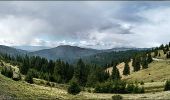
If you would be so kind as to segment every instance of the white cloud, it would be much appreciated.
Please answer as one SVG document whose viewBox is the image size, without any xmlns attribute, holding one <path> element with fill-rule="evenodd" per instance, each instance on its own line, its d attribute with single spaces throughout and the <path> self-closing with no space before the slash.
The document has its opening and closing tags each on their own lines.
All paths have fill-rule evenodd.
<svg viewBox="0 0 170 100">
<path fill-rule="evenodd" d="M 91 2 L 87 1 L 83 2 L 77 2 L 79 1 L 71 2 L 43 2 L 39 1 L 35 2 L 30 1 L 26 2 L 4 2 L 0 7 L 0 44 L 9 45 L 28 45 L 47 46 L 54 47 L 60 45 L 71 45 L 85 47 L 95 48 L 100 49 L 118 47 L 126 46 L 131 47 L 151 47 L 160 45 L 161 43 L 165 43 L 169 42 L 170 33 L 169 32 L 170 19 L 168 18 L 170 15 L 170 6 L 167 4 L 170 2 L 160 3 L 156 3 L 158 6 L 154 6 L 155 3 L 151 2 L 145 2 L 141 3 L 135 2 L 108 2 L 110 1 L 102 2 L 97 1 Z"/>
</svg>

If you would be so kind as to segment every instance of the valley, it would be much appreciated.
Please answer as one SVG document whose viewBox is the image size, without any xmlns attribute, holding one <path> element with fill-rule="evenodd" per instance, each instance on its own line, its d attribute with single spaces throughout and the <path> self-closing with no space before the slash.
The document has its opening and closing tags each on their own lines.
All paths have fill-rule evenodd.
<svg viewBox="0 0 170 100">
<path fill-rule="evenodd" d="M 151 0 L 127 1 L 122 0 L 114 1 L 99 1 L 75 1 L 70 0 L 62 1 L 57 1 L 53 0 L 45 1 L 32 1 L 26 0 L 22 1 L 8 0 L 6 1 L 0 1 L 0 82 L 0 100 L 170 100 L 170 34 L 169 30 L 170 20 L 170 1 L 166 0 L 162 1 L 156 0 L 156 2 Z"/>
<path fill-rule="evenodd" d="M 125 81 L 129 83 L 133 83 L 138 84 L 139 87 L 144 87 L 145 89 L 145 93 L 134 94 L 106 93 L 98 93 L 92 92 L 96 89 L 93 87 L 84 87 L 84 88 L 80 93 L 76 95 L 72 95 L 67 92 L 67 88 L 69 87 L 69 84 L 63 84 L 54 82 L 50 82 L 46 80 L 43 79 L 33 78 L 33 83 L 35 84 L 30 84 L 26 82 L 25 81 L 26 76 L 25 75 L 21 75 L 21 80 L 17 81 L 15 81 L 0 74 L 0 82 L 1 82 L 0 86 L 1 88 L 0 93 L 0 97 L 4 99 L 73 99 L 71 100 L 79 99 L 92 99 L 96 100 L 103 99 L 112 99 L 112 96 L 117 95 L 119 95 L 123 97 L 123 99 L 169 99 L 170 95 L 170 91 L 164 91 L 164 87 L 166 80 L 170 79 L 170 75 L 169 70 L 170 66 L 170 60 L 165 58 L 165 54 L 161 53 L 164 51 L 159 50 L 161 51 L 158 52 L 162 54 L 158 57 L 153 58 L 153 60 L 149 65 L 148 63 L 148 68 L 144 69 L 142 69 L 142 65 L 139 71 L 135 72 L 134 73 L 133 63 L 133 59 L 132 59 L 128 62 L 130 73 L 129 75 L 123 75 L 123 71 L 125 66 L 125 62 L 118 63 L 116 67 L 118 70 L 120 74 L 121 78 L 121 80 Z M 13 72 L 13 77 L 15 76 L 16 78 L 19 77 L 20 72 L 19 68 L 21 68 L 17 65 L 15 66 L 10 64 L 10 62 L 7 63 L 6 60 L 2 59 L 1 61 L 1 65 L 0 70 L 2 70 L 3 66 L 10 67 L 12 68 Z M 111 76 L 112 74 L 113 67 L 109 67 L 104 70 L 109 73 Z M 152 56 L 154 56 L 154 54 L 152 51 Z M 137 53 L 139 52 L 134 52 Z"/>
</svg>

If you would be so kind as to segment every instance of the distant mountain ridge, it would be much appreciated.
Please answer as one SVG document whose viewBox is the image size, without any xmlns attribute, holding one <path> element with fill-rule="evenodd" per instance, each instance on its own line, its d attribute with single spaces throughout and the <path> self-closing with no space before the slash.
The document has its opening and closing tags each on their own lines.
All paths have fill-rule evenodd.
<svg viewBox="0 0 170 100">
<path fill-rule="evenodd" d="M 52 47 L 40 46 L 13 46 L 14 48 L 23 50 L 31 52 L 37 51 L 45 49 L 50 49 Z"/>
<path fill-rule="evenodd" d="M 4 54 L 8 54 L 13 56 L 20 55 L 27 54 L 28 52 L 24 50 L 18 49 L 12 47 L 1 45 L 0 46 L 0 53 Z"/>
<path fill-rule="evenodd" d="M 54 60 L 59 59 L 70 62 L 73 62 L 80 58 L 84 58 L 90 62 L 89 60 L 97 62 L 103 60 L 95 57 L 99 57 L 100 54 L 100 58 L 103 58 L 105 56 L 111 56 L 109 55 L 115 56 L 111 53 L 114 52 L 132 50 L 144 50 L 148 48 L 117 48 L 102 50 L 93 49 L 89 48 L 84 48 L 76 46 L 65 45 L 61 45 L 57 47 L 53 48 L 49 48 L 36 51 L 29 51 L 13 48 L 15 47 L 10 47 L 2 45 L 0 45 L 0 53 L 14 55 L 12 56 L 19 55 L 24 55 L 26 54 L 30 56 L 38 56 L 43 57 L 49 60 Z M 105 61 L 107 60 L 105 57 Z M 37 48 L 39 48 L 38 46 Z M 44 48 L 43 46 L 42 48 Z M 113 58 L 112 56 L 111 58 Z M 109 58 L 110 60 L 110 57 Z"/>
<path fill-rule="evenodd" d="M 31 55 L 45 57 L 45 58 L 54 60 L 57 59 L 69 60 L 79 58 L 86 56 L 88 56 L 98 53 L 103 52 L 100 50 L 93 49 L 87 48 L 83 48 L 75 46 L 66 45 L 62 45 L 54 48 L 49 49 L 45 49 L 33 52 L 28 53 Z"/>
</svg>

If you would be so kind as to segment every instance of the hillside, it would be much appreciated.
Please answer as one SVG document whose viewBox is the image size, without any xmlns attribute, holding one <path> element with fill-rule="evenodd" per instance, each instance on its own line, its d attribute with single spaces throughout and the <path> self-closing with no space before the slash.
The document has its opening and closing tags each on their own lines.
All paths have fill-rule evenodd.
<svg viewBox="0 0 170 100">
<path fill-rule="evenodd" d="M 124 80 L 131 81 L 142 81 L 146 82 L 157 81 L 164 81 L 168 79 L 170 79 L 170 71 L 169 73 L 170 67 L 170 61 L 168 60 L 165 60 L 161 61 L 155 61 L 149 64 L 149 68 L 141 70 L 137 72 L 135 72 L 128 76 L 124 78 Z"/>
<path fill-rule="evenodd" d="M 13 46 L 14 48 L 23 50 L 31 52 L 37 51 L 45 49 L 49 49 L 51 47 L 41 46 Z"/>
<path fill-rule="evenodd" d="M 120 63 L 116 66 L 118 69 L 121 77 L 123 78 L 124 77 L 123 72 L 125 64 L 126 63 L 122 62 Z M 132 64 L 133 60 L 131 58 L 131 60 L 128 64 L 130 68 L 130 73 L 133 73 L 133 68 Z M 112 72 L 113 67 L 110 67 L 106 69 L 107 73 L 108 71 L 111 76 Z"/>
<path fill-rule="evenodd" d="M 33 55 L 47 58 L 48 59 L 54 59 L 52 60 L 58 59 L 67 60 L 67 61 L 78 58 L 91 55 L 101 52 L 100 50 L 90 49 L 77 47 L 77 46 L 62 45 L 54 48 L 41 50 L 29 53 L 31 55 Z"/>
<path fill-rule="evenodd" d="M 46 49 L 44 49 L 49 47 L 35 46 L 18 46 L 10 47 L 2 45 L 0 45 L 0 53 L 5 54 L 9 54 L 13 56 L 26 54 L 30 56 L 38 56 L 43 57 L 49 60 L 50 59 L 54 60 L 59 59 L 66 61 L 73 64 L 74 63 L 80 58 L 82 58 L 85 62 L 91 64 L 89 63 L 100 65 L 98 66 L 103 66 L 107 64 L 109 64 L 113 61 L 121 59 L 126 59 L 130 57 L 134 54 L 141 51 L 141 50 L 145 50 L 147 48 L 117 48 L 101 50 L 94 49 L 88 48 L 83 48 L 75 46 L 66 45 L 62 45 L 54 48 Z M 27 50 L 29 51 L 26 51 Z"/>
<path fill-rule="evenodd" d="M 85 87 L 81 93 L 77 95 L 71 95 L 67 93 L 67 84 L 60 84 L 52 82 L 48 82 L 44 80 L 35 78 L 33 79 L 34 83 L 35 84 L 30 84 L 24 81 L 24 75 L 22 75 L 22 79 L 19 81 L 15 81 L 0 74 L 0 89 L 1 87 L 0 93 L 0 97 L 4 99 L 63 99 L 74 99 L 72 100 L 79 99 L 79 100 L 86 99 L 92 99 L 96 100 L 103 99 L 111 99 L 113 95 L 117 95 L 113 93 L 94 93 L 88 92 L 89 89 L 94 90 L 94 88 L 91 88 Z M 169 99 L 170 95 L 170 91 L 163 91 L 165 82 L 165 80 L 169 79 L 170 74 L 168 72 L 170 65 L 169 67 L 170 60 L 166 60 L 162 59 L 164 60 L 153 61 L 153 62 L 149 64 L 149 68 L 147 69 L 141 70 L 137 72 L 133 72 L 132 63 L 132 59 L 129 63 L 129 65 L 131 69 L 132 74 L 126 77 L 123 77 L 124 80 L 127 80 L 127 82 L 132 82 L 139 81 L 137 82 L 145 81 L 144 85 L 139 84 L 140 87 L 144 87 L 145 89 L 145 93 L 141 94 L 118 94 L 120 95 L 125 99 Z M 19 72 L 17 67 L 19 66 L 13 66 L 9 63 L 4 62 L 6 61 L 0 61 L 4 63 L 0 66 L 0 70 L 2 65 L 7 67 L 10 66 L 14 69 L 17 69 L 13 71 Z M 120 73 L 123 70 L 124 66 L 124 62 L 121 63 L 116 67 L 119 68 Z M 149 76 L 148 72 L 149 73 L 151 74 Z"/>
<path fill-rule="evenodd" d="M 0 46 L 0 53 L 5 54 L 9 54 L 13 56 L 25 54 L 27 53 L 27 51 L 19 49 L 16 49 L 12 47 L 1 45 Z"/>
<path fill-rule="evenodd" d="M 170 66 L 170 59 L 168 59 L 166 58 L 166 54 L 163 53 L 163 50 L 158 50 L 158 52 L 159 56 L 155 56 L 154 58 L 154 52 L 151 52 L 152 57 L 153 61 L 153 62 L 149 64 L 147 69 L 142 69 L 136 72 L 133 71 L 133 67 L 132 64 L 133 60 L 132 59 L 129 63 L 130 71 L 130 75 L 126 76 L 123 75 L 123 72 L 125 64 L 124 62 L 119 63 L 116 67 L 117 67 L 123 80 L 131 81 L 134 82 L 134 81 L 141 82 L 141 81 L 146 82 L 162 82 L 166 80 L 170 79 L 170 72 L 169 74 Z M 108 71 L 111 76 L 112 70 L 114 68 L 110 67 L 105 70 L 106 71 Z"/>
<path fill-rule="evenodd" d="M 136 54 L 144 51 L 140 50 L 128 50 L 126 51 L 119 51 L 115 52 L 115 51 L 110 52 L 106 52 L 100 53 L 86 57 L 83 58 L 84 61 L 90 63 L 96 64 L 101 66 L 105 66 L 107 64 L 112 64 L 110 63 L 115 62 L 120 61 L 118 62 L 122 61 L 122 62 L 127 59 L 131 58 Z"/>
<path fill-rule="evenodd" d="M 111 97 L 117 94 L 99 93 L 89 93 L 84 91 L 77 95 L 76 96 L 68 94 L 66 90 L 64 89 L 57 88 L 46 86 L 42 86 L 34 84 L 29 84 L 23 81 L 15 81 L 0 74 L 0 98 L 3 99 L 63 99 L 70 99 L 74 100 L 76 99 L 80 100 L 85 99 L 90 100 L 88 99 L 98 100 L 102 100 L 104 99 L 111 100 Z M 143 94 L 121 94 L 121 97 L 122 95 L 124 99 L 168 99 L 170 95 L 170 91 L 166 91 L 166 92 L 147 93 Z M 146 83 L 146 87 L 151 85 Z M 153 83 L 152 87 L 154 85 Z"/>
</svg>

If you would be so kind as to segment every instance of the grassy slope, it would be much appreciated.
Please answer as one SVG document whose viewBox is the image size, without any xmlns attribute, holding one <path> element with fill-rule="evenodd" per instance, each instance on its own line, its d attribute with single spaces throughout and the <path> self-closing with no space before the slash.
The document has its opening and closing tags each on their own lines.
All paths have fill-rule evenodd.
<svg viewBox="0 0 170 100">
<path fill-rule="evenodd" d="M 168 79 L 170 79 L 170 71 L 169 73 L 170 69 L 170 61 L 166 60 L 162 61 L 155 61 L 149 64 L 149 68 L 147 69 L 141 70 L 137 72 L 135 72 L 130 75 L 124 78 L 127 80 L 130 81 L 142 81 L 146 82 L 157 81 L 157 82 L 164 81 Z"/>
<path fill-rule="evenodd" d="M 78 99 L 84 98 L 86 97 L 80 96 L 74 96 L 67 94 L 67 91 L 63 89 L 47 87 L 37 85 L 33 84 L 29 84 L 23 81 L 14 81 L 11 79 L 4 76 L 0 74 L 0 98 L 8 99 L 12 98 L 13 100 L 14 98 L 21 99 L 42 99 L 40 98 L 47 99 L 73 99 L 80 98 Z"/>
<path fill-rule="evenodd" d="M 25 82 L 21 81 L 14 81 L 11 79 L 4 76 L 0 74 L 0 98 L 5 99 L 25 99 L 81 99 L 79 100 L 86 99 L 111 99 L 112 96 L 116 94 L 108 94 L 94 93 L 82 92 L 78 95 L 74 96 L 67 94 L 66 90 L 57 88 L 46 87 L 33 84 L 29 84 Z M 162 98 L 166 99 L 170 98 L 170 91 L 166 91 L 168 92 L 158 92 L 154 93 L 136 94 L 120 94 L 126 99 L 147 99 L 153 99 Z M 146 86 L 148 85 L 147 83 Z"/>
<path fill-rule="evenodd" d="M 61 88 L 61 85 L 57 85 L 56 88 L 47 87 L 33 84 L 29 84 L 23 81 L 15 81 L 0 74 L 0 98 L 5 99 L 11 99 L 9 98 L 15 99 L 13 98 L 22 99 L 111 99 L 112 96 L 116 94 L 107 94 L 82 92 L 78 95 L 75 96 L 68 94 L 65 88 Z M 169 79 L 170 79 L 170 72 L 169 74 L 170 66 L 170 61 L 166 60 L 164 61 L 158 61 L 160 62 L 154 61 L 153 63 L 149 64 L 149 68 L 138 72 L 133 73 L 130 75 L 124 78 L 125 80 L 130 81 L 141 81 L 148 82 L 144 84 L 144 88 L 145 87 L 147 93 L 143 94 L 120 94 L 126 99 L 170 99 L 170 91 L 165 91 L 167 92 L 161 91 L 163 90 L 164 80 Z M 151 82 L 151 80 L 155 81 L 156 82 Z M 150 76 L 149 74 L 150 72 Z"/>
</svg>

